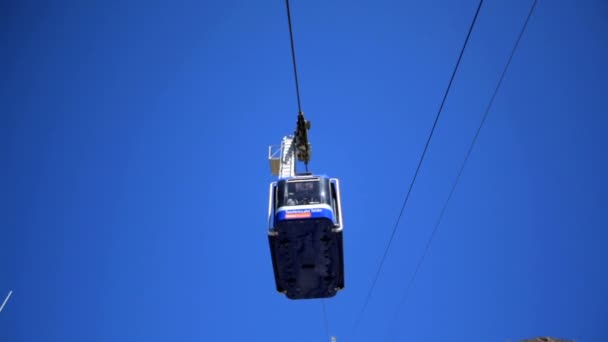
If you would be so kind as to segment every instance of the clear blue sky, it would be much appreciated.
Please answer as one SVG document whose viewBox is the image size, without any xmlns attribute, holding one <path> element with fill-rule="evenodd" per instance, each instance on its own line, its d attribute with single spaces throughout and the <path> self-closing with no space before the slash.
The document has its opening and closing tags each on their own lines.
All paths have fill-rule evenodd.
<svg viewBox="0 0 608 342">
<path fill-rule="evenodd" d="M 267 159 L 267 147 L 293 131 L 297 112 L 284 1 L 87 1 L 57 2 L 4 1 L 0 6 L 0 116 L 0 242 L 0 297 L 15 292 L 0 316 L 0 341 L 327 341 L 320 300 L 290 301 L 275 291 L 266 231 L 267 187 L 272 180 Z M 291 1 L 303 108 L 312 125 L 313 171 L 337 177 L 343 182 L 346 289 L 326 302 L 330 334 L 345 342 L 382 341 L 503 341 L 543 335 L 599 342 L 608 340 L 607 136 L 608 6 L 605 1 L 540 1 L 426 259 L 404 305 L 398 305 L 529 8 L 530 1 L 485 1 L 479 18 L 377 286 L 356 334 L 352 329 L 378 266 L 478 1 Z"/>
</svg>

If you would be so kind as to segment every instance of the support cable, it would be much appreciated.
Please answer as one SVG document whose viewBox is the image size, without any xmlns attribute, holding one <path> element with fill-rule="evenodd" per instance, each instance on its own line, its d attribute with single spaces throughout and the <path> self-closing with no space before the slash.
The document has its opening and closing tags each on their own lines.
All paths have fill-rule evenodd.
<svg viewBox="0 0 608 342">
<path fill-rule="evenodd" d="M 304 114 L 302 111 L 296 60 L 295 46 L 294 42 L 290 7 L 289 0 L 286 0 L 286 7 L 290 38 L 292 62 L 293 66 L 296 93 L 298 108 L 298 119 L 294 135 L 295 137 L 295 146 L 297 159 L 305 163 L 306 172 L 308 173 L 308 165 L 311 155 L 310 146 L 307 135 L 307 131 L 310 127 L 310 122 L 304 119 Z"/>
<path fill-rule="evenodd" d="M 0 312 L 2 311 L 12 294 L 12 292 L 14 291 L 10 290 L 7 296 L 0 307 Z"/>
<path fill-rule="evenodd" d="M 322 303 L 323 314 L 324 324 L 325 330 L 327 337 L 331 339 L 331 336 L 329 332 L 329 325 L 327 316 L 325 300 L 323 298 Z"/>
<path fill-rule="evenodd" d="M 289 0 L 286 0 L 286 5 L 288 22 L 289 28 L 291 48 L 292 61 L 294 73 L 296 93 L 298 106 L 298 112 L 302 114 L 299 86 L 297 69 L 296 64 L 296 58 L 294 42 L 292 26 L 291 15 L 290 9 Z"/>
<path fill-rule="evenodd" d="M 453 82 L 468 42 L 484 0 L 480 0 L 479 4 L 469 28 L 466 38 L 460 52 L 456 65 L 455 65 L 449 82 L 444 94 L 433 124 L 417 166 L 396 222 L 393 228 L 388 242 L 383 253 L 380 264 L 376 273 L 373 281 L 362 308 L 355 322 L 354 329 L 352 330 L 356 331 L 363 315 L 368 305 L 390 248 L 405 208 L 409 199 L 414 184 L 416 180 L 434 132 Z"/>
<path fill-rule="evenodd" d="M 453 183 L 449 194 L 444 203 L 433 230 L 428 240 L 422 255 L 418 262 L 414 272 L 410 278 L 405 289 L 404 294 L 397 308 L 394 321 L 396 321 L 396 316 L 398 315 L 399 309 L 405 302 L 417 275 L 427 255 L 434 238 L 442 220 L 445 212 L 459 182 L 464 169 L 467 163 L 479 136 L 480 132 L 484 125 L 490 110 L 503 81 L 505 75 L 510 65 L 516 51 L 527 27 L 529 21 L 535 9 L 538 0 L 534 0 L 532 4 L 529 12 L 502 72 L 489 102 L 485 110 L 479 125 L 466 153 L 465 157 L 461 165 L 457 175 Z"/>
</svg>

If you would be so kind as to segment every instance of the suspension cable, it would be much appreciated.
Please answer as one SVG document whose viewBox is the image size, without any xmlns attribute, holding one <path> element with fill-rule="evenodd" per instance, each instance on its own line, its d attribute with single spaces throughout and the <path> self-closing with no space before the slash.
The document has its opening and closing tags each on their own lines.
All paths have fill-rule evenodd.
<svg viewBox="0 0 608 342">
<path fill-rule="evenodd" d="M 517 39 L 513 47 L 492 95 L 488 103 L 476 132 L 471 142 L 455 179 L 453 182 L 450 192 L 444 203 L 432 232 L 427 242 L 424 250 L 411 277 L 410 278 L 405 289 L 403 296 L 398 306 L 393 321 L 395 321 L 400 308 L 405 302 L 417 275 L 427 255 L 434 238 L 442 220 L 447 207 L 460 180 L 464 169 L 467 163 L 481 131 L 498 92 L 516 51 L 523 36 L 529 21 L 535 9 L 538 0 L 534 0 Z"/>
<path fill-rule="evenodd" d="M 328 338 L 331 339 L 331 336 L 329 332 L 329 326 L 326 309 L 326 304 L 324 299 L 322 300 L 322 304 L 324 323 L 325 331 Z"/>
<path fill-rule="evenodd" d="M 296 93 L 298 108 L 298 119 L 296 129 L 294 133 L 296 154 L 297 159 L 304 162 L 307 174 L 308 172 L 308 164 L 310 160 L 310 145 L 308 141 L 307 131 L 310 126 L 310 122 L 304 119 L 304 114 L 302 111 L 299 86 L 296 58 L 295 47 L 293 33 L 289 0 L 286 0 L 286 7 L 290 38 L 292 62 L 294 74 Z"/>
<path fill-rule="evenodd" d="M 455 65 L 449 82 L 442 99 L 440 106 L 438 110 L 430 132 L 421 155 L 419 161 L 402 206 L 396 222 L 393 228 L 388 242 L 383 253 L 380 264 L 376 273 L 373 281 L 362 308 L 355 322 L 354 329 L 352 330 L 356 331 L 363 315 L 368 305 L 380 274 L 396 232 L 398 228 L 401 218 L 410 196 L 428 148 L 448 95 L 470 37 L 475 24 L 483 2 L 483 0 L 480 1 L 473 19 L 470 25 L 466 38 L 462 47 L 457 61 Z"/>
<path fill-rule="evenodd" d="M 11 296 L 13 292 L 14 291 L 10 290 L 7 296 L 0 307 L 0 312 L 1 312 Z"/>
<path fill-rule="evenodd" d="M 289 1 L 290 0 L 286 0 L 287 17 L 288 21 L 290 37 L 291 49 L 292 61 L 294 73 L 296 93 L 298 106 L 298 112 L 302 114 L 299 86 L 297 70 L 296 63 L 296 56 L 295 51 L 293 34 L 291 16 Z"/>
</svg>

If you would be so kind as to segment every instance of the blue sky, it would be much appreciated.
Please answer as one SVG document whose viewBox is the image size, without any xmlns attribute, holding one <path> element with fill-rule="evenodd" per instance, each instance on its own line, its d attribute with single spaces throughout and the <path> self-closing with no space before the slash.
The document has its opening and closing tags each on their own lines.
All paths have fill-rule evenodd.
<svg viewBox="0 0 608 342">
<path fill-rule="evenodd" d="M 0 6 L 1 69 L 0 110 L 1 212 L 0 295 L 15 291 L 0 316 L 0 341 L 327 341 L 320 300 L 292 301 L 275 292 L 266 232 L 267 188 L 271 180 L 266 148 L 294 130 L 297 112 L 284 1 L 244 1 L 165 1 L 3 2 Z M 357 331 L 352 330 L 376 271 L 477 4 L 473 1 L 291 1 L 303 109 L 312 124 L 310 137 L 313 147 L 312 170 L 341 179 L 345 221 L 345 290 L 325 301 L 330 333 L 342 341 L 504 341 L 544 335 L 587 341 L 608 341 L 607 221 L 606 104 L 608 65 L 608 5 L 601 1 L 540 1 L 426 259 L 403 305 L 400 301 L 529 8 L 530 1 L 489 1 L 485 2 L 378 283 Z"/>
</svg>

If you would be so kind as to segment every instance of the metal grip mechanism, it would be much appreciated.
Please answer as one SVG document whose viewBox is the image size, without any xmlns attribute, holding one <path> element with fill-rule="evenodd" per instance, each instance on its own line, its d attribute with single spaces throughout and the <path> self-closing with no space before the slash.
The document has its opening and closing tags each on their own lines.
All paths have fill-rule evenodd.
<svg viewBox="0 0 608 342">
<path fill-rule="evenodd" d="M 297 123 L 296 130 L 294 134 L 295 138 L 295 146 L 296 156 L 298 160 L 303 162 L 307 165 L 311 158 L 311 146 L 308 140 L 307 132 L 310 128 L 310 121 L 304 119 L 304 113 L 299 111 Z"/>
</svg>

